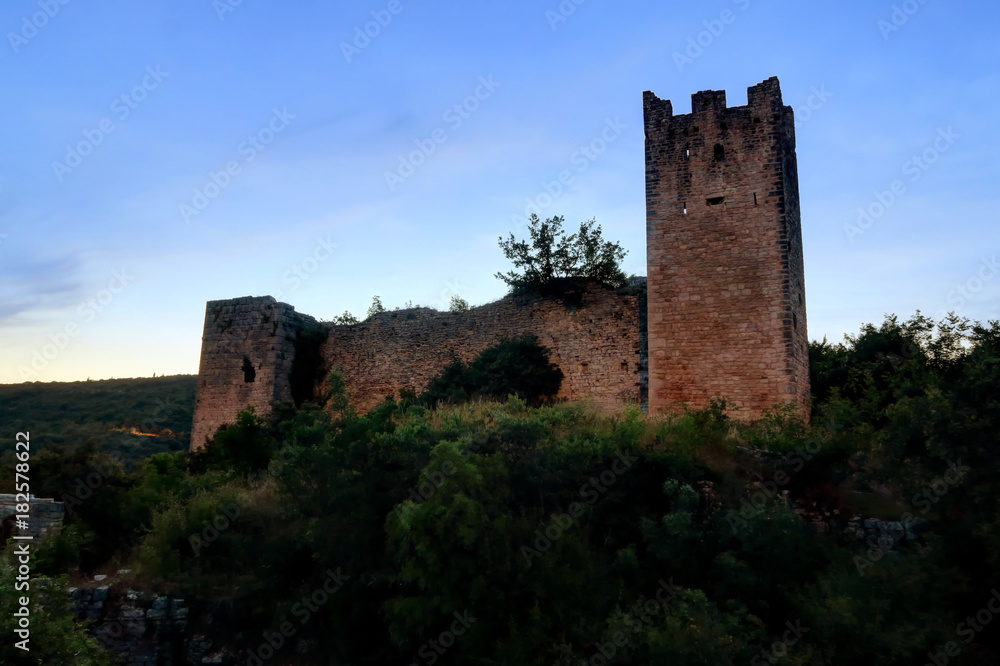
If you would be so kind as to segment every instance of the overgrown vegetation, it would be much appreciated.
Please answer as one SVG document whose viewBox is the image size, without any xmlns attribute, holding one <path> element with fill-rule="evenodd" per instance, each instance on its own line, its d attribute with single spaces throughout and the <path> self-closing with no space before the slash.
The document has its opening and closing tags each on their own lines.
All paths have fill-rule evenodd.
<svg viewBox="0 0 1000 666">
<path fill-rule="evenodd" d="M 419 398 L 420 403 L 430 406 L 461 403 L 474 399 L 502 400 L 510 395 L 518 397 L 534 407 L 554 399 L 559 390 L 564 376 L 561 370 L 549 361 L 550 350 L 538 344 L 537 338 L 527 337 L 507 340 L 485 350 L 468 365 L 458 360 L 448 365 Z"/>
<path fill-rule="evenodd" d="M 529 219 L 529 240 L 517 240 L 512 232 L 506 241 L 499 239 L 499 244 L 506 258 L 512 261 L 515 270 L 496 274 L 497 278 L 506 283 L 512 293 L 530 291 L 546 293 L 560 278 L 588 278 L 613 289 L 628 285 L 628 278 L 619 266 L 627 253 L 619 244 L 603 240 L 601 226 L 593 219 L 582 223 L 576 234 L 567 235 L 563 230 L 564 217 L 558 216 L 543 221 L 534 213 Z"/>
<path fill-rule="evenodd" d="M 11 433 L 30 430 L 34 455 L 50 447 L 58 447 L 67 452 L 94 438 L 96 450 L 120 459 L 130 470 L 155 452 L 188 450 L 197 381 L 197 376 L 171 376 L 167 377 L 57 383 L 30 383 L 0 386 L 0 432 Z M 5 448 L 0 457 L 0 468 L 13 470 L 14 458 L 12 449 Z M 13 477 L 0 474 L 0 492 L 12 492 Z M 36 495 L 48 492 L 33 483 L 32 487 Z"/>
<path fill-rule="evenodd" d="M 947 663 L 976 665 L 1000 662 L 999 635 L 980 622 L 1000 581 L 1000 322 L 981 327 L 953 317 L 937 324 L 919 315 L 904 322 L 891 318 L 838 345 L 814 343 L 811 350 L 816 409 L 808 426 L 783 409 L 752 425 L 730 422 L 723 404 L 669 418 L 643 415 L 636 406 L 610 417 L 578 403 L 531 406 L 522 398 L 474 401 L 434 408 L 390 399 L 363 416 L 345 407 L 343 382 L 331 384 L 330 412 L 310 403 L 280 408 L 266 421 L 249 411 L 218 433 L 204 455 L 158 454 L 132 474 L 120 469 L 75 511 L 62 535 L 42 546 L 37 572 L 51 575 L 132 563 L 146 585 L 174 594 L 222 599 L 229 610 L 211 637 L 236 649 L 257 648 L 262 633 L 290 621 L 297 632 L 271 663 L 427 663 L 432 654 L 437 664 L 692 664 L 890 665 L 919 664 L 957 649 Z M 860 542 L 844 530 L 853 515 L 908 522 L 902 540 Z M 303 623 L 295 608 L 334 574 L 344 584 Z M 61 484 L 103 458 L 92 449 L 65 463 Z M 209 543 L 203 539 L 204 525 L 236 506 L 238 516 Z M 123 531 L 112 548 L 94 537 L 103 522 Z M 818 533 L 809 522 L 823 516 L 830 532 Z M 68 624 L 65 641 L 81 640 Z M 440 640 L 454 626 L 463 632 Z"/>
</svg>

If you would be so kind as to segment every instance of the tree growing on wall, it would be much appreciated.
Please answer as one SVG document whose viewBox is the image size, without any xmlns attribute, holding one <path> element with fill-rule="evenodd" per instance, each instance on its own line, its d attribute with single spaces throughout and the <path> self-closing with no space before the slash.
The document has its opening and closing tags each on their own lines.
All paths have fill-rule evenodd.
<svg viewBox="0 0 1000 666">
<path fill-rule="evenodd" d="M 332 322 L 337 325 L 351 325 L 358 324 L 359 320 L 349 311 L 345 309 L 345 312 L 341 315 L 333 317 Z"/>
<path fill-rule="evenodd" d="M 536 214 L 532 214 L 529 223 L 529 239 L 517 240 L 512 232 L 506 242 L 501 236 L 499 244 L 506 258 L 512 261 L 516 270 L 496 274 L 497 278 L 505 282 L 512 292 L 544 290 L 560 278 L 580 277 L 593 279 L 609 287 L 616 288 L 625 286 L 629 280 L 619 265 L 627 253 L 617 242 L 611 242 L 603 239 L 601 226 L 593 219 L 582 223 L 577 233 L 567 235 L 563 230 L 564 216 L 558 216 L 542 221 Z"/>
<path fill-rule="evenodd" d="M 366 314 L 366 320 L 376 315 L 387 311 L 383 305 L 379 296 L 375 295 L 372 303 L 369 307 Z"/>
</svg>

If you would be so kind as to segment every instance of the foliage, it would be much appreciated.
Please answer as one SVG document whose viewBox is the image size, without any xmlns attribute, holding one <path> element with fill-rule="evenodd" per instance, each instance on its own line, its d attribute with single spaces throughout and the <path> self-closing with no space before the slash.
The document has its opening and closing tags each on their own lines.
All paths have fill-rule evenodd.
<svg viewBox="0 0 1000 666">
<path fill-rule="evenodd" d="M 439 376 L 432 380 L 428 389 L 420 398 L 423 403 L 432 406 L 442 403 L 456 403 L 478 398 L 500 399 L 515 394 L 534 406 L 552 398 L 558 393 L 563 377 L 562 371 L 549 361 L 550 350 L 538 344 L 537 338 L 530 337 L 506 340 L 485 350 L 467 366 L 458 359 L 447 366 Z"/>
<path fill-rule="evenodd" d="M 466 300 L 456 295 L 453 295 L 450 300 L 449 307 L 449 311 L 458 313 L 462 312 L 466 312 L 470 310 L 470 305 Z"/>
<path fill-rule="evenodd" d="M 95 440 L 97 449 L 120 460 L 130 470 L 150 455 L 161 452 L 179 451 L 188 449 L 194 406 L 197 376 L 185 376 L 55 383 L 29 383 L 0 386 L 0 431 L 8 433 L 30 431 L 33 457 L 49 446 L 60 445 L 64 450 L 77 447 L 91 439 Z M 0 454 L 0 467 L 9 470 L 14 462 L 12 446 Z M 0 492 L 12 492 L 13 476 L 0 474 Z"/>
<path fill-rule="evenodd" d="M 265 427 L 264 419 L 256 414 L 254 407 L 249 406 L 238 414 L 235 423 L 223 425 L 203 448 L 192 454 L 192 463 L 195 468 L 210 470 L 232 470 L 240 474 L 248 474 L 262 469 L 266 469 L 278 445 Z"/>
<path fill-rule="evenodd" d="M 892 316 L 837 345 L 818 343 L 811 348 L 816 399 L 811 423 L 780 407 L 753 424 L 730 421 L 725 402 L 670 417 L 645 415 L 636 406 L 611 415 L 582 404 L 538 404 L 503 392 L 548 365 L 536 342 L 508 341 L 468 365 L 456 364 L 436 381 L 435 410 L 410 395 L 359 415 L 347 407 L 346 383 L 336 370 L 321 403 L 282 406 L 269 421 L 248 410 L 218 433 L 204 454 L 160 453 L 131 473 L 92 444 L 46 450 L 35 462 L 55 491 L 100 468 L 107 478 L 74 512 L 61 535 L 38 548 L 39 573 L 115 560 L 138 564 L 142 586 L 197 598 L 212 597 L 232 615 L 211 639 L 238 651 L 283 622 L 292 621 L 298 633 L 276 654 L 274 663 L 406 663 L 535 665 L 597 663 L 633 666 L 652 663 L 822 665 L 923 663 L 957 636 L 956 625 L 986 605 L 998 580 L 1000 543 L 1000 323 L 976 324 L 952 317 L 936 323 L 918 314 L 904 322 Z M 910 535 L 884 553 L 883 544 L 859 541 L 845 531 L 848 518 L 871 515 L 876 497 L 886 518 L 918 517 Z M 57 602 L 41 610 L 53 650 L 91 648 Z M 1000 663 L 1000 634 L 977 633 L 954 663 Z M 346 582 L 300 624 L 294 609 L 338 570 Z M 468 623 L 441 654 L 432 647 L 458 616 Z M 804 513 L 828 510 L 831 533 L 819 534 Z M 9 628 L 9 590 L 0 591 L 0 620 Z M 802 638 L 783 646 L 790 625 L 802 628 Z M 13 578 L 0 570 L 0 589 Z M 71 663 L 60 651 L 51 663 Z M 528 371 L 517 365 L 533 355 Z"/>
<path fill-rule="evenodd" d="M 371 318 L 376 315 L 387 311 L 383 305 L 378 295 L 374 295 L 372 303 L 369 307 L 366 314 L 366 320 Z"/>
<path fill-rule="evenodd" d="M 564 217 L 558 216 L 542 221 L 536 214 L 532 214 L 529 223 L 529 240 L 517 240 L 512 232 L 506 242 L 500 237 L 499 244 L 506 258 L 512 261 L 516 270 L 496 274 L 497 278 L 505 282 L 512 292 L 533 291 L 543 291 L 552 286 L 556 279 L 572 277 L 588 278 L 612 288 L 624 287 L 628 282 L 628 277 L 621 271 L 620 264 L 627 252 L 618 244 L 603 240 L 600 224 L 595 227 L 596 220 L 592 219 L 581 224 L 578 232 L 567 236 L 563 229 Z"/>
<path fill-rule="evenodd" d="M 332 322 L 336 325 L 353 325 L 361 322 L 349 311 L 345 310 L 343 314 L 338 316 L 333 316 Z"/>
<path fill-rule="evenodd" d="M 16 561 L 12 547 L 0 560 L 0 632 L 4 637 L 0 650 L 0 663 L 11 666 L 46 664 L 87 664 L 95 666 L 110 666 L 114 661 L 87 632 L 85 627 L 76 623 L 72 611 L 72 601 L 66 587 L 66 578 L 33 577 L 28 583 L 29 590 L 16 589 Z M 20 600 L 23 596 L 30 599 L 27 652 L 14 646 L 21 639 L 14 631 L 21 627 L 15 614 L 21 610 Z"/>
</svg>

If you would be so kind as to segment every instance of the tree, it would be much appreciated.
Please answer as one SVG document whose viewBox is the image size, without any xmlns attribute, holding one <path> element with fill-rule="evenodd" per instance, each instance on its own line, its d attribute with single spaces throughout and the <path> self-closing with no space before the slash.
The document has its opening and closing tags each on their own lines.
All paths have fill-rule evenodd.
<svg viewBox="0 0 1000 666">
<path fill-rule="evenodd" d="M 453 295 L 450 300 L 449 309 L 450 312 L 467 312 L 470 308 L 468 301 L 456 295 Z"/>
<path fill-rule="evenodd" d="M 386 310 L 381 301 L 379 295 L 374 295 L 372 304 L 369 307 L 367 311 L 366 320 L 378 314 L 385 312 Z"/>
<path fill-rule="evenodd" d="M 359 323 L 359 321 L 350 311 L 346 310 L 343 314 L 338 316 L 334 316 L 332 322 L 337 325 L 353 325 Z"/>
<path fill-rule="evenodd" d="M 441 374 L 432 380 L 428 389 L 420 398 L 424 403 L 433 406 L 439 403 L 459 403 L 473 398 L 480 397 L 502 400 L 512 393 L 533 405 L 543 404 L 558 394 L 564 375 L 556 365 L 550 362 L 550 350 L 539 344 L 535 336 L 505 340 L 485 350 L 467 366 L 458 360 L 445 367 Z"/>
<path fill-rule="evenodd" d="M 627 285 L 627 278 L 619 264 L 627 253 L 620 245 L 603 239 L 601 226 L 594 219 L 581 223 L 578 233 L 567 235 L 563 230 L 564 216 L 558 216 L 542 221 L 535 213 L 530 216 L 529 240 L 517 240 L 512 232 L 506 241 L 499 239 L 499 244 L 507 259 L 512 260 L 516 270 L 496 274 L 497 278 L 505 282 L 512 292 L 546 289 L 558 278 L 577 277 L 593 279 L 609 287 L 616 288 Z"/>
</svg>

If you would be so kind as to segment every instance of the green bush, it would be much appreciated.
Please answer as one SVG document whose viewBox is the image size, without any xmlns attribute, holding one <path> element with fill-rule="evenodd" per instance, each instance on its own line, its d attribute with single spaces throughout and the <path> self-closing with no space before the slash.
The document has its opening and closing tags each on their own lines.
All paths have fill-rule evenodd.
<svg viewBox="0 0 1000 666">
<path fill-rule="evenodd" d="M 509 395 L 516 395 L 532 405 L 537 405 L 550 400 L 558 393 L 564 375 L 560 369 L 549 361 L 549 350 L 538 344 L 537 338 L 528 337 L 507 340 L 484 351 L 468 366 L 458 360 L 446 367 L 442 373 L 432 381 L 427 391 L 420 396 L 421 401 L 432 406 L 440 403 L 453 404 L 479 398 L 502 399 Z"/>
</svg>

